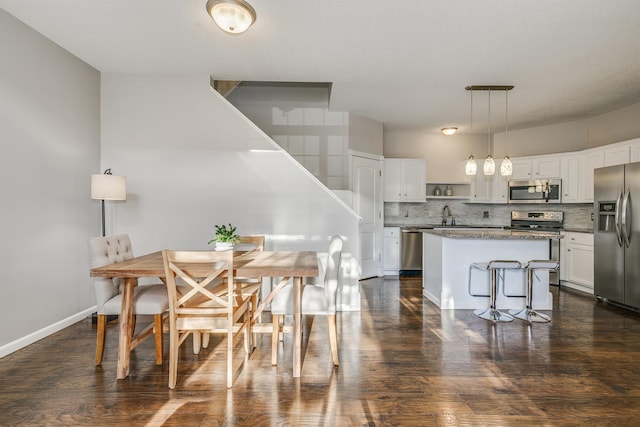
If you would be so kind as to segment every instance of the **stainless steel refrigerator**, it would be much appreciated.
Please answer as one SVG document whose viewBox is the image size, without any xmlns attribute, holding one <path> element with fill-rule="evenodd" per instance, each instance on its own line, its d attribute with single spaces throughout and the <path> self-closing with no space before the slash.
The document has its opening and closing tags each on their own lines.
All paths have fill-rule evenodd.
<svg viewBox="0 0 640 427">
<path fill-rule="evenodd" d="M 640 308 L 640 162 L 630 164 L 594 169 L 594 206 L 597 216 L 594 228 L 594 291 L 597 296 L 606 300 L 635 308 Z"/>
</svg>

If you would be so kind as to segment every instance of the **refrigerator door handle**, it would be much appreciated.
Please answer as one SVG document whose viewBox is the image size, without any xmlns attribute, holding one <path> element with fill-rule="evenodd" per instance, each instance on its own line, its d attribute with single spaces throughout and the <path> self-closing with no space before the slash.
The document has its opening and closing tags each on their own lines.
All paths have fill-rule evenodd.
<svg viewBox="0 0 640 427">
<path fill-rule="evenodd" d="M 623 245 L 622 233 L 620 220 L 621 212 L 621 202 L 623 195 L 622 189 L 618 194 L 615 206 L 615 211 L 614 222 L 617 240 L 618 240 L 618 244 L 621 248 Z"/>
<path fill-rule="evenodd" d="M 629 205 L 630 191 L 627 185 L 624 195 L 622 203 L 621 224 L 622 232 L 624 243 L 627 248 L 630 246 L 630 237 L 631 232 L 629 228 L 631 221 L 628 221 L 627 212 Z"/>
</svg>

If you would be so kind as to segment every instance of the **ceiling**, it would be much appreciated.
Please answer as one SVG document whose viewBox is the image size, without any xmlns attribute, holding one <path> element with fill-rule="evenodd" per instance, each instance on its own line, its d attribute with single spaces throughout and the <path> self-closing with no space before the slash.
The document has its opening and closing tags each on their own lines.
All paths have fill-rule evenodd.
<svg viewBox="0 0 640 427">
<path fill-rule="evenodd" d="M 223 80 L 295 82 L 332 82 L 331 110 L 349 111 L 384 123 L 386 130 L 438 131 L 444 126 L 456 126 L 469 133 L 470 107 L 468 85 L 515 85 L 509 96 L 509 130 L 586 118 L 640 102 L 640 0 L 404 0 L 393 2 L 378 0 L 249 0 L 259 16 L 256 22 L 244 35 L 228 35 L 217 28 L 205 10 L 205 0 L 0 0 L 0 7 L 100 71 L 107 73 L 206 73 Z M 474 132 L 486 132 L 488 111 L 486 93 L 474 93 Z M 505 94 L 492 92 L 492 127 L 504 127 Z"/>
</svg>

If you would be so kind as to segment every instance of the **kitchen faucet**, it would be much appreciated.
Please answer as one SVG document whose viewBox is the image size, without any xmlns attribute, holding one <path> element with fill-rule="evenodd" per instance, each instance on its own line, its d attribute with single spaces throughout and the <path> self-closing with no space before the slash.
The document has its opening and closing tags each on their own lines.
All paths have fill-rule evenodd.
<svg viewBox="0 0 640 427">
<path fill-rule="evenodd" d="M 450 209 L 448 205 L 446 205 L 443 207 L 442 214 L 442 224 L 443 226 L 446 225 L 447 221 L 447 217 L 452 217 L 452 214 Z"/>
</svg>

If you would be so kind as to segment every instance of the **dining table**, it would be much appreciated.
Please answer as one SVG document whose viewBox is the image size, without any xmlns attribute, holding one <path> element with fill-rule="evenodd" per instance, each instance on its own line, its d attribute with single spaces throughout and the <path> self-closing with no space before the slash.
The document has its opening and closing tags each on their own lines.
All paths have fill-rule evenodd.
<svg viewBox="0 0 640 427">
<path fill-rule="evenodd" d="M 290 279 L 293 285 L 293 377 L 300 377 L 302 365 L 302 315 L 301 304 L 304 278 L 316 277 L 319 273 L 316 251 L 234 251 L 234 276 L 246 278 L 255 278 L 270 277 L 279 279 L 278 283 L 252 314 L 254 321 Z M 122 278 L 122 295 L 119 328 L 118 353 L 116 379 L 124 379 L 129 375 L 130 355 L 132 348 L 132 338 L 135 325 L 133 313 L 133 304 L 134 288 L 137 284 L 137 279 L 145 277 L 159 278 L 165 281 L 165 272 L 161 251 L 155 252 L 100 267 L 91 268 L 90 277 Z"/>
</svg>

